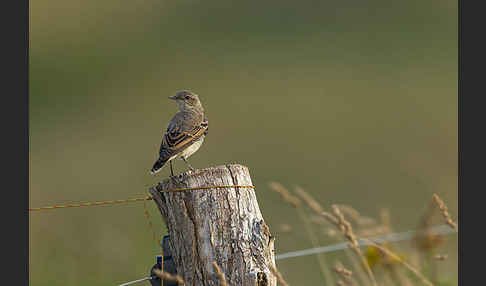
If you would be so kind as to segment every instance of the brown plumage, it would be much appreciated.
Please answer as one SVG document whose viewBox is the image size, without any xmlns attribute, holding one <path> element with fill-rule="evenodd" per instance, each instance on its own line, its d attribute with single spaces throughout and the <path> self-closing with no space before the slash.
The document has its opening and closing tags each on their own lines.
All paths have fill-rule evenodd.
<svg viewBox="0 0 486 286">
<path fill-rule="evenodd" d="M 159 152 L 159 157 L 155 163 L 151 170 L 151 174 L 156 174 L 168 161 L 171 165 L 171 173 L 173 176 L 172 164 L 171 160 L 179 157 L 188 164 L 189 168 L 193 169 L 187 161 L 188 157 L 198 150 L 204 140 L 204 138 L 208 132 L 208 121 L 204 114 L 204 110 L 197 95 L 189 91 L 184 90 L 176 93 L 176 95 L 168 98 L 175 100 L 179 108 L 179 112 L 177 112 L 171 120 L 163 137 Z"/>
</svg>

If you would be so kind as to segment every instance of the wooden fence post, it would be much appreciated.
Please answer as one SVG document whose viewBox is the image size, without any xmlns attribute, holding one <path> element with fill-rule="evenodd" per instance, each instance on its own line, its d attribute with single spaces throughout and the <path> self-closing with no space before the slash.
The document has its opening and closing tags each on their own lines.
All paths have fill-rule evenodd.
<svg viewBox="0 0 486 286">
<path fill-rule="evenodd" d="M 172 189 L 230 185 L 252 185 L 250 175 L 247 167 L 237 164 L 231 164 L 216 167 L 185 172 L 172 179 L 165 179 L 155 187 L 150 188 L 150 193 L 159 209 L 168 229 L 172 258 L 176 264 L 177 272 L 184 280 L 187 285 L 220 285 L 220 280 L 213 266 L 213 260 L 217 263 L 225 275 L 228 285 L 235 286 L 239 285 L 250 286 L 276 286 L 277 282 L 269 267 L 275 266 L 274 247 L 274 239 L 263 219 L 256 197 L 254 188 L 228 188 L 220 189 L 216 188 L 175 192 L 163 192 Z"/>
</svg>

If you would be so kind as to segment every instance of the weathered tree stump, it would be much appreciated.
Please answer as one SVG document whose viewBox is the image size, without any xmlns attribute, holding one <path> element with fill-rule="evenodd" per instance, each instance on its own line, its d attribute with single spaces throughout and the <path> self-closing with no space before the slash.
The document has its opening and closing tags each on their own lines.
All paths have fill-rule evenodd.
<svg viewBox="0 0 486 286">
<path fill-rule="evenodd" d="M 253 185 L 247 167 L 236 164 L 185 172 L 172 179 L 165 179 L 155 187 L 150 189 L 150 193 L 158 207 L 167 226 L 172 252 L 172 256 L 177 268 L 177 272 L 184 280 L 187 285 L 221 285 L 212 263 L 215 261 L 223 271 L 229 285 L 260 286 L 275 286 L 277 283 L 269 268 L 270 265 L 275 266 L 274 248 L 274 239 L 264 221 L 258 205 L 254 189 L 250 188 L 236 188 L 193 190 L 189 190 L 178 192 L 164 192 L 164 191 L 182 188 L 205 187 L 223 185 Z"/>
</svg>

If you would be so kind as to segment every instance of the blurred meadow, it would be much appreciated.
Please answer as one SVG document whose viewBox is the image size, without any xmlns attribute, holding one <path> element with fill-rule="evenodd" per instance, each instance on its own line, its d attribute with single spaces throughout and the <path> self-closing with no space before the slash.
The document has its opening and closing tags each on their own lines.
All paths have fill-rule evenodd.
<svg viewBox="0 0 486 286">
<path fill-rule="evenodd" d="M 196 169 L 238 162 L 249 167 L 263 216 L 276 238 L 276 254 L 313 247 L 296 213 L 270 189 L 269 182 L 276 181 L 291 189 L 301 186 L 329 211 L 332 204 L 351 205 L 362 214 L 378 219 L 382 209 L 388 208 L 393 231 L 407 231 L 416 228 L 434 192 L 445 201 L 453 218 L 457 220 L 457 1 L 418 0 L 324 1 L 152 1 L 37 0 L 30 3 L 30 207 L 69 203 L 134 198 L 146 195 L 149 186 L 168 176 L 169 167 L 152 177 L 148 172 L 157 156 L 162 134 L 177 108 L 167 97 L 182 89 L 189 89 L 200 95 L 210 123 L 209 133 L 202 147 L 189 161 Z M 142 201 L 123 205 L 65 209 L 30 213 L 29 237 L 30 243 L 30 285 L 115 285 L 147 276 L 160 249 L 154 241 L 145 217 Z M 277 261 L 277 265 L 290 285 L 325 285 L 315 255 Z M 450 235 L 439 250 L 449 257 L 438 265 L 441 278 L 451 285 L 457 285 L 457 235 Z M 166 234 L 161 218 L 153 202 L 146 202 L 157 235 Z M 337 259 L 345 260 L 342 251 L 325 257 L 330 265 Z M 176 172 L 185 171 L 184 162 L 176 161 Z M 318 245 L 327 245 L 336 241 L 321 237 Z M 408 248 L 411 241 L 391 244 Z"/>
</svg>

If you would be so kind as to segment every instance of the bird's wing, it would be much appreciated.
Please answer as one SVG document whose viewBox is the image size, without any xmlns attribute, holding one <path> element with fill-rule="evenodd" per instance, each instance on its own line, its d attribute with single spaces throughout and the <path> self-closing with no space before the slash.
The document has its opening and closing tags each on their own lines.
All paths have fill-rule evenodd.
<svg viewBox="0 0 486 286">
<path fill-rule="evenodd" d="M 204 117 L 204 119 L 191 116 L 181 113 L 177 113 L 171 121 L 163 137 L 159 153 L 161 158 L 167 159 L 181 152 L 188 147 L 195 141 L 207 133 L 208 125 L 208 120 Z"/>
</svg>

